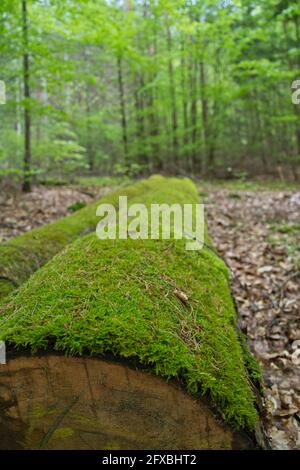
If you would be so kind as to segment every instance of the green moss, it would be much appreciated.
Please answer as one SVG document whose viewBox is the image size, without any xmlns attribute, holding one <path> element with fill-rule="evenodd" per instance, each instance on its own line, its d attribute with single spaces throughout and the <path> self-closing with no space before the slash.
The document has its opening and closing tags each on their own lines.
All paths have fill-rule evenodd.
<svg viewBox="0 0 300 470">
<path fill-rule="evenodd" d="M 15 290 L 16 286 L 10 281 L 5 279 L 0 279 L 0 298 L 3 297 L 3 298 L 5 297 Z"/>
<path fill-rule="evenodd" d="M 73 213 L 85 207 L 86 207 L 87 204 L 85 202 L 79 201 L 71 205 L 67 208 L 70 213 Z"/>
<path fill-rule="evenodd" d="M 120 445 L 118 441 L 114 440 L 115 441 L 108 441 L 105 445 L 105 450 L 120 450 Z"/>
<path fill-rule="evenodd" d="M 55 430 L 52 436 L 52 439 L 62 439 L 71 437 L 74 435 L 74 431 L 72 428 L 68 427 L 60 427 Z"/>
<path fill-rule="evenodd" d="M 111 353 L 118 357 L 136 359 L 155 373 L 168 378 L 174 377 L 183 380 L 189 392 L 207 394 L 222 413 L 226 420 L 240 427 L 253 428 L 257 417 L 243 350 L 236 327 L 236 315 L 228 283 L 228 269 L 209 247 L 210 241 L 206 235 L 206 247 L 199 251 L 186 251 L 185 240 L 100 240 L 92 233 L 77 240 L 31 277 L 8 301 L 0 310 L 0 339 L 16 347 L 29 347 L 33 352 L 51 347 L 70 354 L 84 354 L 95 355 Z M 198 196 L 195 187 L 189 180 L 160 180 L 142 197 L 133 197 L 131 202 L 155 203 L 198 203 Z M 179 290 L 188 296 L 188 301 L 183 303 L 177 296 Z"/>
<path fill-rule="evenodd" d="M 94 229 L 99 219 L 96 215 L 96 210 L 100 201 L 97 201 L 69 216 L 26 233 L 11 239 L 7 242 L 0 244 L 0 300 L 6 296 L 13 288 L 13 286 L 20 286 L 29 278 L 31 274 L 48 261 L 68 244 L 80 236 Z M 114 204 L 117 207 L 120 194 L 126 195 L 130 198 L 135 196 L 161 184 L 164 179 L 159 176 L 154 176 L 145 180 L 104 197 L 101 202 Z M 3 278 L 6 282 L 1 282 Z"/>
</svg>

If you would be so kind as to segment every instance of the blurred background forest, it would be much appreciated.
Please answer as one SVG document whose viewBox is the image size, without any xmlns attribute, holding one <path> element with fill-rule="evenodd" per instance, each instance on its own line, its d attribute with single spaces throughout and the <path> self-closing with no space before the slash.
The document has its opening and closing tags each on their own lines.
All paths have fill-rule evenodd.
<svg viewBox="0 0 300 470">
<path fill-rule="evenodd" d="M 300 146 L 300 105 L 292 103 L 292 82 L 300 78 L 300 4 L 298 0 L 200 0 L 0 0 L 0 79 L 6 83 L 6 104 L 0 107 L 0 179 L 23 181 L 24 191 L 29 191 L 32 178 L 41 180 L 58 178 L 70 180 L 78 175 L 118 175 L 139 176 L 156 172 L 185 175 L 242 178 L 264 175 L 278 179 L 295 181 L 299 178 Z"/>
</svg>

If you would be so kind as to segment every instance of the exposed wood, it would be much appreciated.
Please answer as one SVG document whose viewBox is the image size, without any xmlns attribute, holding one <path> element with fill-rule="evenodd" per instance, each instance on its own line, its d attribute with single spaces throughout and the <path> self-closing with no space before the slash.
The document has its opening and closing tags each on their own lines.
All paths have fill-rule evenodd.
<svg viewBox="0 0 300 470">
<path fill-rule="evenodd" d="M 179 449 L 239 449 L 250 448 L 254 445 L 246 435 L 235 432 L 214 415 L 208 404 L 189 395 L 178 386 L 146 372 L 130 368 L 128 365 L 99 359 L 68 357 L 50 354 L 39 357 L 30 357 L 22 356 L 10 359 L 6 365 L 0 366 L 0 449 Z"/>
</svg>

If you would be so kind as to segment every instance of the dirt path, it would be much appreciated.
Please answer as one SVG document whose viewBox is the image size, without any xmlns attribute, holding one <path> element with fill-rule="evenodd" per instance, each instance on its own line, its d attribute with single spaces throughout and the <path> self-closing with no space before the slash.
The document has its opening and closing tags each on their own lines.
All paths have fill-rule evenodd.
<svg viewBox="0 0 300 470">
<path fill-rule="evenodd" d="M 268 414 L 268 432 L 272 439 L 273 447 L 279 449 L 300 449 L 300 251 L 300 192 L 236 191 L 208 187 L 207 192 L 202 194 L 202 199 L 206 206 L 206 214 L 215 245 L 232 270 L 232 285 L 239 309 L 241 327 L 248 336 L 250 347 L 263 366 Z M 87 203 L 108 192 L 111 188 L 98 188 L 63 187 L 47 188 L 42 187 L 27 195 L 16 195 L 2 194 L 0 198 L 0 241 L 61 217 L 69 213 L 67 208 L 77 202 Z"/>
<path fill-rule="evenodd" d="M 212 189 L 207 193 L 203 194 L 210 231 L 218 250 L 232 270 L 232 286 L 238 305 L 240 317 L 239 321 L 243 330 L 247 335 L 251 349 L 263 366 L 268 416 L 267 427 L 274 449 L 300 449 L 300 251 L 300 192 L 267 192 L 216 190 Z"/>
</svg>

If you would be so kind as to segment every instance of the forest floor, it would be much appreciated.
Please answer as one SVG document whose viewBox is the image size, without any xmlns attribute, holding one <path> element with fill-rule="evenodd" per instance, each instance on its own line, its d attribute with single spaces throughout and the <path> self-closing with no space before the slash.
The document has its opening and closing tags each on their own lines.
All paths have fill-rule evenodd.
<svg viewBox="0 0 300 470">
<path fill-rule="evenodd" d="M 25 194 L 12 190 L 0 191 L 0 243 L 12 237 L 33 229 L 34 228 L 46 224 L 70 214 L 75 209 L 77 204 L 85 205 L 102 197 L 113 190 L 113 187 L 107 186 L 103 187 L 97 186 L 48 186 L 36 186 L 31 193 Z"/>
<path fill-rule="evenodd" d="M 232 273 L 232 288 L 238 305 L 240 326 L 247 335 L 250 348 L 263 366 L 267 412 L 267 431 L 272 440 L 272 447 L 278 449 L 300 449 L 300 274 L 300 191 L 293 188 L 284 191 L 284 185 L 247 184 L 229 183 L 207 183 L 199 185 L 206 212 L 210 233 L 219 252 L 231 269 Z M 71 211 L 74 204 L 91 202 L 112 190 L 114 186 L 114 182 L 103 187 L 93 181 L 91 186 L 85 182 L 84 185 L 55 187 L 36 187 L 32 193 L 26 195 L 14 192 L 0 193 L 0 242 L 38 226 L 62 217 Z"/>
<path fill-rule="evenodd" d="M 263 367 L 267 413 L 266 426 L 274 449 L 300 449 L 300 250 L 300 191 L 234 190 L 207 185 L 201 197 L 205 204 L 210 233 L 219 252 L 232 271 L 232 287 L 238 306 L 240 326 L 247 336 L 250 348 Z"/>
</svg>

